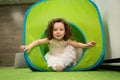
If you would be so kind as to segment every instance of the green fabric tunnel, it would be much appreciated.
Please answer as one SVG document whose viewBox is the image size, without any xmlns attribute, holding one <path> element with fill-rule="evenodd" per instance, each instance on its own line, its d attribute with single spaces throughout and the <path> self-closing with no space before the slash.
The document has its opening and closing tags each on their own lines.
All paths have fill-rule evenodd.
<svg viewBox="0 0 120 80">
<path fill-rule="evenodd" d="M 89 70 L 93 69 L 97 67 L 102 64 L 104 56 L 105 50 L 105 46 L 104 29 L 103 29 L 101 17 L 98 9 L 96 5 L 93 1 L 89 0 L 41 0 L 30 7 L 27 11 L 24 18 L 24 26 L 23 39 L 23 43 L 24 45 L 28 45 L 29 44 L 35 40 L 39 39 L 44 37 L 44 32 L 46 28 L 48 23 L 51 19 L 57 18 L 59 18 L 57 17 L 66 19 L 71 26 L 71 28 L 73 32 L 73 39 L 81 42 L 86 43 L 90 41 L 94 41 L 97 43 L 95 47 L 90 48 L 83 51 L 82 56 L 76 65 L 63 69 L 66 71 L 72 71 Z M 47 65 L 46 61 L 44 57 L 45 53 L 48 51 L 47 44 L 43 45 L 42 45 L 34 47 L 29 53 L 24 52 L 25 59 L 29 67 L 32 71 L 52 71 L 52 69 L 47 67 Z"/>
</svg>

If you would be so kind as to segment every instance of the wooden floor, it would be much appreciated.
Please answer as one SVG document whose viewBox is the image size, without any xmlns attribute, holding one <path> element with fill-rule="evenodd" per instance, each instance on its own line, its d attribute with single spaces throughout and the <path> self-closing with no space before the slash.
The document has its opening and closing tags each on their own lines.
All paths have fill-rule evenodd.
<svg viewBox="0 0 120 80">
<path fill-rule="evenodd" d="M 0 62 L 0 67 L 8 66 L 12 66 L 14 65 L 14 61 L 15 55 L 16 53 L 20 52 L 19 47 L 22 43 L 22 35 L 23 25 L 23 21 L 25 13 L 29 6 L 33 5 L 31 4 L 22 4 L 20 5 L 8 5 L 0 6 L 0 60 L 1 64 Z"/>
</svg>

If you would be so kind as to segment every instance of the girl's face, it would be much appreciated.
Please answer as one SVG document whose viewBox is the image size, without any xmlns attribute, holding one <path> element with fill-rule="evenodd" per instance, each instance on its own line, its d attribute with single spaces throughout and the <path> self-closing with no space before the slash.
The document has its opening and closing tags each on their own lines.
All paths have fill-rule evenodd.
<svg viewBox="0 0 120 80">
<path fill-rule="evenodd" d="M 64 24 L 60 22 L 56 22 L 53 26 L 53 37 L 58 40 L 62 40 L 65 34 L 65 29 Z"/>
</svg>

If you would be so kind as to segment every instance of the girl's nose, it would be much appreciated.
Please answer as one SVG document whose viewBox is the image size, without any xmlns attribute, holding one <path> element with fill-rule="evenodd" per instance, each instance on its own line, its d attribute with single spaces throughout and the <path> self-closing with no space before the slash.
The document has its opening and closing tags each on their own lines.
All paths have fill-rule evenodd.
<svg viewBox="0 0 120 80">
<path fill-rule="evenodd" d="M 60 30 L 58 30 L 57 33 L 60 33 Z"/>
</svg>

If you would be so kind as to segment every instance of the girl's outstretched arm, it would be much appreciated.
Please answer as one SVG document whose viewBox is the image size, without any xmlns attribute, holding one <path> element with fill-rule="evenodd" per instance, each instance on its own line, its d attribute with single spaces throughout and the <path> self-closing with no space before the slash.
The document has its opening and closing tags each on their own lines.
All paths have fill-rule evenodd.
<svg viewBox="0 0 120 80">
<path fill-rule="evenodd" d="M 32 48 L 38 45 L 46 43 L 49 43 L 49 40 L 46 38 L 42 39 L 33 41 L 31 44 L 24 46 L 26 45 L 21 45 L 20 48 L 20 50 L 25 51 L 28 53 L 31 49 Z"/>
<path fill-rule="evenodd" d="M 68 42 L 71 46 L 83 48 L 88 48 L 92 47 L 96 45 L 96 42 L 94 41 L 89 42 L 86 44 L 74 41 L 70 40 Z"/>
</svg>

